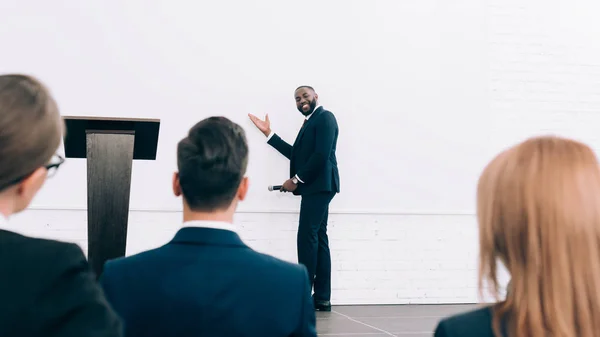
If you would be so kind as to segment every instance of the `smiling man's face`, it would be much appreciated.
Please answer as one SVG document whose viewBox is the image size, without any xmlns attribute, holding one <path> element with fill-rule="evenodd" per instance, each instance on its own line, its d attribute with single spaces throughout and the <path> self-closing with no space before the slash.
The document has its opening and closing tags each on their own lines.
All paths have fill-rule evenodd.
<svg viewBox="0 0 600 337">
<path fill-rule="evenodd" d="M 311 114 L 314 110 L 317 104 L 318 96 L 312 89 L 304 87 L 299 87 L 295 92 L 295 99 L 297 108 L 303 115 L 307 116 Z"/>
</svg>

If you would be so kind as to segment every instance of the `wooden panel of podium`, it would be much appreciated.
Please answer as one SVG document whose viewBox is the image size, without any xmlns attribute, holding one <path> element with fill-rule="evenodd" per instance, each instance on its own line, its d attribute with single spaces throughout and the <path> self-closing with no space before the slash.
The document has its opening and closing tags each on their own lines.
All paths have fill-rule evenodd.
<svg viewBox="0 0 600 337">
<path fill-rule="evenodd" d="M 87 160 L 87 221 L 88 243 L 88 260 L 97 277 L 101 275 L 104 264 L 107 260 L 125 256 L 126 249 L 132 166 L 133 160 L 156 160 L 160 120 L 156 119 L 138 119 L 65 116 L 66 130 L 64 139 L 66 158 L 82 158 Z"/>
</svg>

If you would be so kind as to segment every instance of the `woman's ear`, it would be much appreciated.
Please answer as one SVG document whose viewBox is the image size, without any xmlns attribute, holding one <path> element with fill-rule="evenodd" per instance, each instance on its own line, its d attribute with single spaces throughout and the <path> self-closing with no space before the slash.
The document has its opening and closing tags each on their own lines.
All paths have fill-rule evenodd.
<svg viewBox="0 0 600 337">
<path fill-rule="evenodd" d="M 44 167 L 40 167 L 31 174 L 25 178 L 17 185 L 15 190 L 16 196 L 16 207 L 17 209 L 13 212 L 18 212 L 23 210 L 28 207 L 28 206 L 44 184 L 46 180 L 47 176 L 47 171 Z"/>
</svg>

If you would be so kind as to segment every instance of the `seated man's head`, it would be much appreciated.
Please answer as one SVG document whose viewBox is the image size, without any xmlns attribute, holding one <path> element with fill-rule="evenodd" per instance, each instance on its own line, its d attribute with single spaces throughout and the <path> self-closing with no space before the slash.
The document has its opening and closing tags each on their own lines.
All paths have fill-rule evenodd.
<svg viewBox="0 0 600 337">
<path fill-rule="evenodd" d="M 24 75 L 0 75 L 0 213 L 5 216 L 18 212 L 26 208 L 42 186 L 47 176 L 55 171 L 64 159 L 54 154 L 60 145 L 63 129 L 63 123 L 59 113 L 57 105 L 47 89 L 37 79 Z"/>
<path fill-rule="evenodd" d="M 211 117 L 199 122 L 190 129 L 188 135 L 179 142 L 177 150 L 178 170 L 173 179 L 173 188 L 176 196 L 183 196 L 184 202 L 184 217 L 196 213 L 221 215 L 221 219 L 230 221 L 236 208 L 238 202 L 245 198 L 248 188 L 248 179 L 245 175 L 248 161 L 248 147 L 244 130 L 237 124 L 224 117 Z"/>
</svg>

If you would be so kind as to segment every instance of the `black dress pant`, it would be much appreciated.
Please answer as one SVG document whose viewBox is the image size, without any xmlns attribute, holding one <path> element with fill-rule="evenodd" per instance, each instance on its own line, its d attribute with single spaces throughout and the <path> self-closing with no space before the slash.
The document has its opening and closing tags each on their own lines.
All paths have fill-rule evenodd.
<svg viewBox="0 0 600 337">
<path fill-rule="evenodd" d="M 329 301 L 331 296 L 331 258 L 327 233 L 327 223 L 328 219 L 329 205 L 336 192 L 323 192 L 302 196 L 297 241 L 298 262 L 307 268 L 310 283 L 314 288 L 314 300 L 319 301 Z"/>
</svg>

